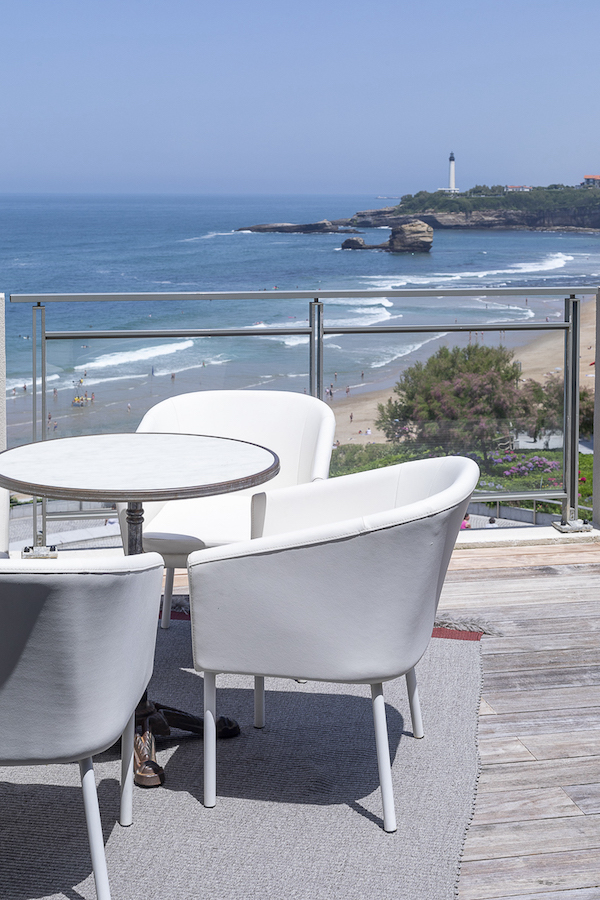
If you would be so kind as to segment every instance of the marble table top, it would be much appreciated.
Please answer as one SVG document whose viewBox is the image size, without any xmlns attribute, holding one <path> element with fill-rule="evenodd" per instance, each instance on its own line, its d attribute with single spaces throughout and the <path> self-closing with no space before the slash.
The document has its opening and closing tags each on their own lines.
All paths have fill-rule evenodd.
<svg viewBox="0 0 600 900">
<path fill-rule="evenodd" d="M 258 445 L 232 439 L 198 435 L 138 432 L 129 434 L 98 434 L 48 440 L 17 447 L 0 453 L 0 485 L 14 491 L 41 497 L 105 501 L 138 502 L 190 498 L 235 491 L 261 484 L 273 478 L 279 472 L 279 459 L 275 453 Z"/>
</svg>

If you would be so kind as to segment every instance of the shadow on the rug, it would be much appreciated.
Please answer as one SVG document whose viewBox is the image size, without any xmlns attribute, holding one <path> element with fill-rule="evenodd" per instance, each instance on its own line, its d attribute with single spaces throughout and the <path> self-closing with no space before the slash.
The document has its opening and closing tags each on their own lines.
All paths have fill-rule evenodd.
<svg viewBox="0 0 600 900">
<path fill-rule="evenodd" d="M 77 787 L 37 784 L 16 784 L 4 782 L 0 786 L 0 897 L 12 900 L 30 900 L 44 896 L 62 894 L 70 900 L 79 900 L 81 894 L 74 888 L 92 874 L 81 788 Z M 103 779 L 97 787 L 103 827 L 104 844 L 108 841 L 117 819 L 110 814 L 119 809 L 119 783 L 113 779 Z"/>
<path fill-rule="evenodd" d="M 325 805 L 342 803 L 351 804 L 375 791 L 379 785 L 373 728 L 371 698 L 345 694 L 306 692 L 300 690 L 267 692 L 265 729 L 254 729 L 251 716 L 253 694 L 251 690 L 226 688 L 219 691 L 219 712 L 239 719 L 242 731 L 238 737 L 228 740 L 219 740 L 217 748 L 218 768 L 217 792 L 219 796 L 276 802 Z M 202 803 L 202 741 L 183 738 L 165 767 L 165 788 L 175 791 L 187 791 Z M 404 728 L 403 716 L 388 704 L 387 713 L 391 756 L 395 756 Z M 171 744 L 161 741 L 158 748 Z"/>
</svg>

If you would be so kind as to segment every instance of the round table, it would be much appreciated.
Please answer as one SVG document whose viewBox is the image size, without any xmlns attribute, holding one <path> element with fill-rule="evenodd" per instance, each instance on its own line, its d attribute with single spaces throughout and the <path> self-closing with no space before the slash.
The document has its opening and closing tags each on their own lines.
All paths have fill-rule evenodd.
<svg viewBox="0 0 600 900">
<path fill-rule="evenodd" d="M 240 490 L 259 485 L 273 478 L 279 472 L 279 459 L 275 453 L 258 445 L 234 439 L 199 435 L 136 432 L 129 434 L 99 434 L 47 440 L 18 447 L 0 453 L 0 486 L 35 496 L 96 501 L 127 502 L 128 555 L 142 553 L 143 502 L 192 498 Z M 152 784 L 163 784 L 164 772 L 157 762 L 152 732 L 148 731 L 141 736 L 146 755 L 134 777 L 145 778 L 146 766 L 152 765 Z M 179 710 L 170 710 L 178 716 L 178 727 L 193 731 L 202 720 Z M 148 706 L 153 707 L 145 691 L 137 710 L 145 715 Z M 233 720 L 225 720 L 232 725 L 240 729 Z"/>
<path fill-rule="evenodd" d="M 279 472 L 279 459 L 275 453 L 258 445 L 234 439 L 193 434 L 150 433 L 138 432 L 129 434 L 101 434 L 62 438 L 23 445 L 0 453 L 0 486 L 34 496 L 94 501 L 127 502 L 128 548 L 129 555 L 142 552 L 143 502 L 192 498 L 240 490 L 259 485 L 273 478 Z"/>
</svg>

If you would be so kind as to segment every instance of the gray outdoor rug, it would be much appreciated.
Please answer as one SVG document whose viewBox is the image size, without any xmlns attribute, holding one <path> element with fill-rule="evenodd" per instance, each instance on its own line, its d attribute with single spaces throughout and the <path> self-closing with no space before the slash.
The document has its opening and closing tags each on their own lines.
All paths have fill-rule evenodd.
<svg viewBox="0 0 600 900">
<path fill-rule="evenodd" d="M 113 900 L 249 900 L 254 897 L 296 900 L 451 900 L 455 897 L 461 851 L 473 807 L 478 774 L 477 721 L 481 684 L 480 643 L 434 638 L 417 669 L 426 733 L 424 740 L 413 739 L 404 678 L 385 685 L 399 831 L 392 835 L 383 833 L 369 687 L 267 680 L 267 727 L 260 732 L 252 727 L 253 703 L 251 678 L 222 676 L 218 680 L 218 712 L 239 719 L 242 736 L 218 743 L 218 801 L 211 811 L 202 806 L 202 741 L 197 739 L 162 740 L 159 756 L 168 780 L 163 788 L 134 791 L 134 826 L 125 830 L 118 825 L 118 756 L 111 750 L 95 761 Z M 76 765 L 0 769 L 0 899 L 95 898 Z M 193 672 L 188 622 L 173 621 L 170 631 L 158 633 L 156 669 L 150 692 L 152 699 L 197 713 L 202 711 L 202 679 Z"/>
</svg>

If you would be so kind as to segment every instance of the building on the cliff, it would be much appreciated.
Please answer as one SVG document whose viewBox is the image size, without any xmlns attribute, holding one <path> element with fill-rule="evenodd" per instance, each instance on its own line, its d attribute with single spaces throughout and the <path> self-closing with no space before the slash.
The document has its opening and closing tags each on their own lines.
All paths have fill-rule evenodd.
<svg viewBox="0 0 600 900">
<path fill-rule="evenodd" d="M 586 175 L 581 185 L 583 187 L 589 187 L 600 188 L 600 176 L 592 175 Z"/>
<path fill-rule="evenodd" d="M 446 188 L 441 188 L 440 190 L 446 193 L 450 193 L 452 194 L 461 192 L 456 188 L 455 177 L 455 155 L 451 151 L 449 159 L 449 186 Z"/>
<path fill-rule="evenodd" d="M 520 185 L 505 185 L 505 192 L 528 192 L 532 190 L 532 186 Z"/>
</svg>

